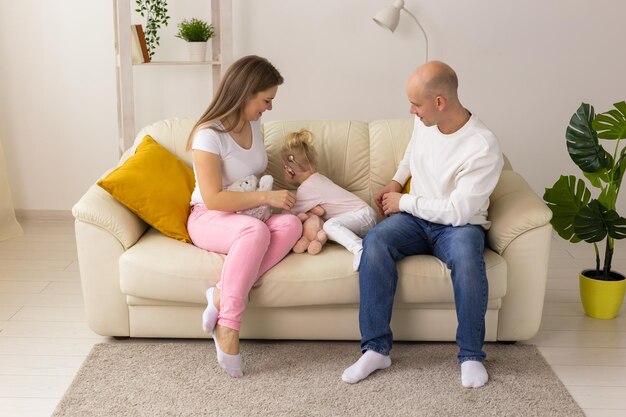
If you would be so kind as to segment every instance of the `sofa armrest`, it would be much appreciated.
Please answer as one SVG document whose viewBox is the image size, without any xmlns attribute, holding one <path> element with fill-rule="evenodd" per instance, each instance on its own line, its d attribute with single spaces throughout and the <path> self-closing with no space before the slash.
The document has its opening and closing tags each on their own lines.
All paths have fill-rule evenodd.
<svg viewBox="0 0 626 417">
<path fill-rule="evenodd" d="M 547 206 L 520 175 L 513 171 L 503 171 L 499 182 L 491 197 L 491 203 L 489 209 L 489 217 L 492 222 L 491 228 L 487 234 L 487 244 L 507 261 L 507 292 L 503 298 L 498 320 L 498 341 L 517 341 L 530 339 L 538 332 L 541 321 L 547 277 L 552 231 L 550 221 L 552 213 Z"/>
<path fill-rule="evenodd" d="M 120 284 L 119 259 L 126 250 L 117 238 L 106 230 L 93 224 L 75 220 L 75 233 L 83 299 L 87 322 L 90 328 L 96 333 L 103 336 L 130 336 L 129 312 L 126 295 L 121 291 Z"/>
<path fill-rule="evenodd" d="M 529 231 L 549 224 L 553 213 L 519 174 L 514 171 L 504 170 L 496 187 L 490 198 L 490 205 L 488 210 L 491 227 L 487 234 L 487 245 L 493 250 L 501 255 L 516 238 Z"/>
<path fill-rule="evenodd" d="M 135 244 L 149 226 L 99 186 L 93 185 L 73 207 L 72 212 L 75 218 L 75 230 L 80 274 L 87 321 L 93 331 L 104 336 L 130 336 L 130 331 L 128 307 L 125 294 L 120 290 L 119 257 L 130 247 Z"/>
<path fill-rule="evenodd" d="M 107 231 L 117 239 L 126 250 L 136 243 L 139 238 L 146 230 L 148 225 L 137 216 L 116 200 L 107 192 L 99 186 L 94 184 L 88 190 L 78 202 L 73 206 L 72 213 L 76 220 L 94 225 Z"/>
</svg>

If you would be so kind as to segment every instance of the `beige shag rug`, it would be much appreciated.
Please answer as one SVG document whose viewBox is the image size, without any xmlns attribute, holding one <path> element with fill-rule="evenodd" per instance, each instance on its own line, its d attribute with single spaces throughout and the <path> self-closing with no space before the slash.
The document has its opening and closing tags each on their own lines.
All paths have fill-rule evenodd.
<svg viewBox="0 0 626 417">
<path fill-rule="evenodd" d="M 242 341 L 246 373 L 243 379 L 231 379 L 216 364 L 214 345 L 211 340 L 198 341 L 178 340 L 159 342 L 131 339 L 127 341 L 98 344 L 93 348 L 54 413 L 54 417 L 69 416 L 273 416 L 437 416 L 556 416 L 570 417 L 585 416 L 535 347 L 521 344 L 505 345 L 489 343 L 485 347 L 488 356 L 486 364 L 490 377 L 488 384 L 481 389 L 463 389 L 460 380 L 460 369 L 456 361 L 457 348 L 454 343 L 395 343 L 392 353 L 392 367 L 378 371 L 362 382 L 352 385 L 342 382 L 340 377 L 344 369 L 359 358 L 359 342 L 261 341 Z"/>
</svg>

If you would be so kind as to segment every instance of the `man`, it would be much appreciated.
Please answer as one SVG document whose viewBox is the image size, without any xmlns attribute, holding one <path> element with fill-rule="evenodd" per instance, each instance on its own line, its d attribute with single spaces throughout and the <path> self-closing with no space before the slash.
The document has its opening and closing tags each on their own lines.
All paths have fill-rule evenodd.
<svg viewBox="0 0 626 417">
<path fill-rule="evenodd" d="M 451 271 L 458 323 L 456 341 L 460 349 L 458 359 L 461 366 L 461 380 L 464 387 L 482 387 L 489 379 L 483 363 L 485 356 L 483 350 L 488 290 L 484 261 L 485 230 L 489 228 L 487 213 L 489 197 L 496 185 L 503 165 L 503 160 L 497 139 L 478 118 L 463 107 L 457 95 L 458 79 L 452 68 L 442 62 L 431 61 L 414 70 L 407 83 L 407 93 L 410 104 L 410 113 L 416 115 L 412 136 L 402 160 L 392 180 L 376 194 L 375 201 L 382 213 L 387 217 L 366 235 L 359 274 L 361 347 L 363 354 L 359 360 L 343 372 L 342 380 L 355 384 L 375 371 L 391 366 L 390 352 L 393 340 L 390 322 L 398 277 L 396 262 L 407 256 L 430 253 L 443 261 Z M 401 194 L 404 184 L 410 179 L 410 194 Z"/>
</svg>

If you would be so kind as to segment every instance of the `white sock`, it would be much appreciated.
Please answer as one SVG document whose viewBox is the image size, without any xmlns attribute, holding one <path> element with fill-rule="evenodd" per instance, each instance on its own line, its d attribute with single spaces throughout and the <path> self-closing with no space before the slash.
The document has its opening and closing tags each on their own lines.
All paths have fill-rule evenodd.
<svg viewBox="0 0 626 417">
<path fill-rule="evenodd" d="M 478 361 L 469 360 L 465 361 L 461 364 L 461 373 L 462 383 L 463 387 L 468 388 L 477 388 L 481 387 L 487 383 L 488 379 L 488 375 L 483 363 Z"/>
<path fill-rule="evenodd" d="M 243 362 L 241 354 L 232 355 L 226 353 L 222 351 L 219 345 L 215 335 L 215 331 L 213 329 L 212 335 L 216 349 L 217 359 L 220 366 L 225 370 L 227 374 L 234 378 L 239 378 L 243 376 Z"/>
<path fill-rule="evenodd" d="M 207 303 L 207 307 L 204 311 L 202 317 L 202 324 L 203 330 L 207 333 L 211 333 L 215 327 L 218 317 L 219 311 L 214 307 L 213 295 L 215 287 L 210 287 L 206 292 Z"/>
<path fill-rule="evenodd" d="M 353 267 L 354 271 L 358 271 L 359 269 L 361 258 L 363 250 L 362 247 L 361 247 L 359 251 L 358 251 L 354 254 Z"/>
<path fill-rule="evenodd" d="M 344 371 L 342 375 L 342 381 L 349 383 L 356 383 L 367 377 L 374 371 L 387 368 L 392 364 L 389 356 L 381 354 L 371 350 L 367 350 L 358 361 Z"/>
</svg>

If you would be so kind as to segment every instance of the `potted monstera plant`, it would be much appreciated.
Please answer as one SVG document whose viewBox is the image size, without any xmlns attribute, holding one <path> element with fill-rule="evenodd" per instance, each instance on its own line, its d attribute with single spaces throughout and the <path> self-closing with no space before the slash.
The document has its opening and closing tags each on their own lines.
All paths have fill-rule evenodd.
<svg viewBox="0 0 626 417">
<path fill-rule="evenodd" d="M 626 219 L 618 214 L 616 206 L 626 166 L 626 147 L 620 147 L 620 141 L 626 137 L 626 101 L 615 103 L 613 109 L 596 115 L 593 106 L 583 102 L 571 119 L 566 131 L 567 150 L 571 158 L 580 169 L 590 185 L 599 191 L 596 197 L 592 199 L 592 194 L 584 180 L 573 175 L 566 176 L 562 175 L 551 188 L 546 189 L 543 197 L 553 214 L 551 222 L 556 232 L 563 238 L 573 243 L 584 241 L 592 244 L 595 251 L 595 268 L 583 270 L 580 275 L 579 282 L 582 303 L 587 315 L 597 318 L 611 319 L 616 316 L 623 302 L 626 283 L 624 275 L 612 269 L 615 241 L 626 237 Z M 614 145 L 612 154 L 605 150 L 599 139 L 605 140 Z M 604 254 L 602 258 L 599 246 L 599 242 L 604 242 Z"/>
</svg>

